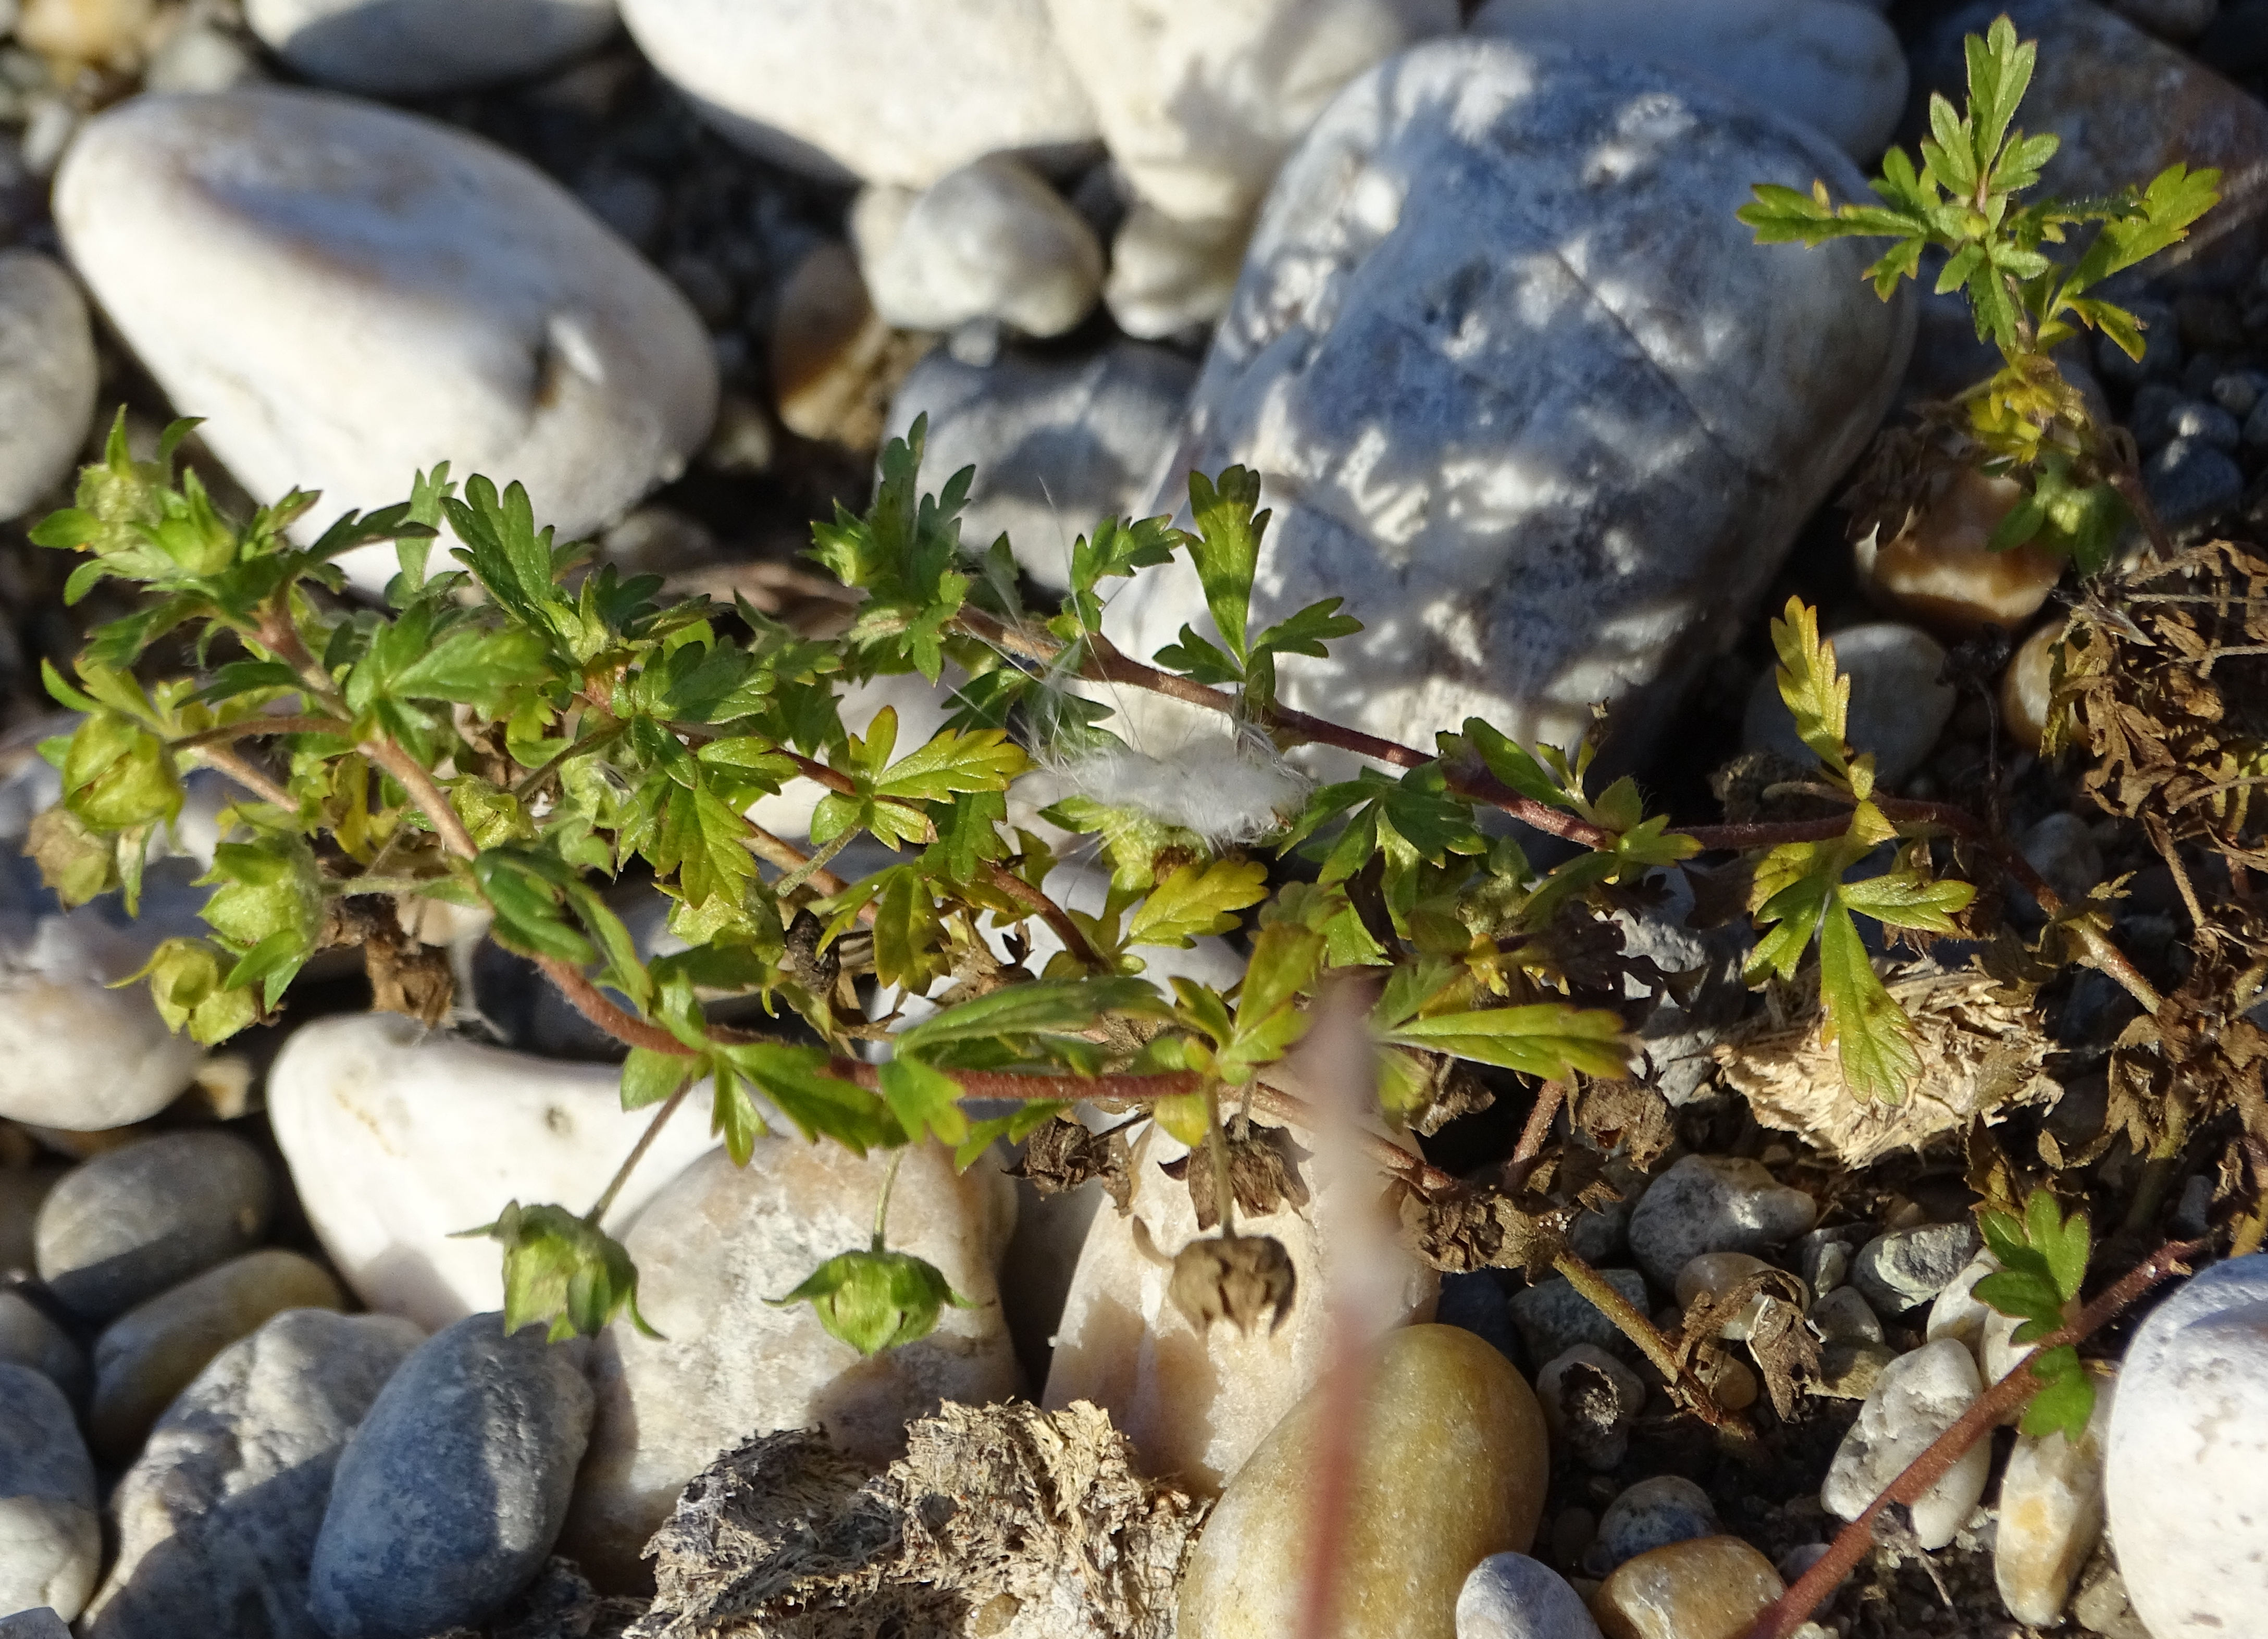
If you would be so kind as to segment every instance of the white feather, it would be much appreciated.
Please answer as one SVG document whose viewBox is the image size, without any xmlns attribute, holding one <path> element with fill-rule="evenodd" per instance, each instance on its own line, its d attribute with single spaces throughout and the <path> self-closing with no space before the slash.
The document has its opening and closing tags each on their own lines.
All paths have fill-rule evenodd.
<svg viewBox="0 0 2268 1639">
<path fill-rule="evenodd" d="M 1160 759 L 1124 746 L 1110 747 L 1058 764 L 1053 770 L 1065 794 L 1083 795 L 1108 806 L 1138 809 L 1168 825 L 1196 833 L 1215 846 L 1249 842 L 1282 828 L 1296 816 L 1311 783 L 1264 745 L 1217 734 L 1194 738 L 1168 757 Z"/>
</svg>

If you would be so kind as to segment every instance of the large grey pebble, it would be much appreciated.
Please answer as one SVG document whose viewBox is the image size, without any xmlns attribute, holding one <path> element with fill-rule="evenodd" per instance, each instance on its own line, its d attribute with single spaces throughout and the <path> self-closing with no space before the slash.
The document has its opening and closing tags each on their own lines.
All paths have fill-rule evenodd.
<svg viewBox="0 0 2268 1639">
<path fill-rule="evenodd" d="M 1750 1159 L 1697 1155 L 1683 1158 L 1653 1182 L 1632 1212 L 1627 1235 L 1634 1255 L 1647 1275 L 1665 1291 L 1692 1257 L 1712 1252 L 1760 1253 L 1808 1231 L 1816 1217 L 1816 1207 L 1809 1194 L 1780 1184 L 1761 1163 Z"/>
<path fill-rule="evenodd" d="M 1977 1253 L 1982 1241 L 1973 1223 L 1965 1219 L 1954 1223 L 1919 1225 L 1876 1236 L 1860 1249 L 1852 1265 L 1852 1282 L 1878 1313 L 1893 1316 L 1934 1298 L 1950 1284 Z"/>
<path fill-rule="evenodd" d="M 963 541 L 983 548 L 1005 532 L 1021 568 L 1043 587 L 1068 587 L 1071 544 L 1101 519 L 1144 511 L 1157 467 L 1172 445 L 1197 372 L 1189 361 L 1165 349 L 1123 341 L 1087 356 L 1065 359 L 1007 348 L 987 367 L 962 364 L 943 348 L 930 352 L 909 374 L 891 405 L 891 431 L 902 437 L 920 415 L 929 416 L 924 471 L 938 484 L 966 465 L 976 467 L 961 529 Z"/>
<path fill-rule="evenodd" d="M 380 97 L 426 96 L 539 73 L 595 48 L 615 30 L 615 0 L 246 0 L 244 18 L 259 38 L 299 73 L 321 84 Z"/>
<path fill-rule="evenodd" d="M 498 1313 L 469 1316 L 427 1341 L 388 1382 L 340 1459 L 310 1571 L 310 1606 L 332 1639 L 417 1639 L 446 1628 L 478 1624 L 515 1594 L 541 1569 L 564 1519 L 575 1473 L 588 1438 L 593 1404 L 583 1342 L 548 1343 L 540 1326 L 506 1336 Z"/>
<path fill-rule="evenodd" d="M 1919 766 L 1937 743 L 1957 703 L 1956 689 L 1940 678 L 1946 651 L 1933 637 L 1915 628 L 1887 621 L 1852 627 L 1830 634 L 1838 665 L 1851 681 L 1847 739 L 1855 750 L 1875 756 L 1877 777 L 1886 783 L 1899 783 Z M 1770 750 L 1808 765 L 1815 757 L 1796 735 L 1793 718 L 1778 691 L 1775 667 L 1766 667 L 1752 687 L 1743 718 L 1742 746 L 1750 750 Z"/>
<path fill-rule="evenodd" d="M 46 1376 L 20 1365 L 0 1363 L 0 1609 L 50 1606 L 63 1618 L 76 1617 L 85 1605 L 100 1566 L 101 1541 L 93 1466 L 63 1394 Z"/>
<path fill-rule="evenodd" d="M 1893 1361 L 1883 1370 L 1837 1452 L 1820 1495 L 1823 1507 L 1844 1520 L 1854 1519 L 1929 1445 L 1956 1422 L 1983 1390 L 1975 1359 L 1960 1341 L 1948 1338 L 1926 1343 Z M 1911 1508 L 1913 1532 L 1925 1550 L 1942 1547 L 1952 1540 L 1982 1496 L 1991 1468 L 1992 1448 L 1989 1441 L 1974 1444 Z"/>
<path fill-rule="evenodd" d="M 89 1160 L 59 1182 L 42 1205 L 36 1228 L 37 1268 L 60 1302 L 87 1319 L 107 1319 L 215 1264 L 257 1246 L 267 1231 L 274 1186 L 267 1164 L 249 1144 L 224 1132 L 181 1132 L 142 1140 Z"/>
<path fill-rule="evenodd" d="M 72 276 L 53 260 L 33 250 L 0 250 L 0 520 L 16 518 L 57 488 L 78 459 L 94 413 L 98 369 L 87 307 Z"/>
<path fill-rule="evenodd" d="M 0 1639 L 71 1639 L 70 1630 L 63 1619 L 52 1607 L 41 1606 L 0 1617 Z"/>
<path fill-rule="evenodd" d="M 2242 500 L 2244 491 L 2243 472 L 2228 453 L 2199 437 L 2175 437 L 2144 465 L 2144 481 L 2153 504 L 2169 529 L 2205 522 Z"/>
<path fill-rule="evenodd" d="M 1732 97 L 1631 62 L 1465 37 L 1419 45 L 1348 84 L 1292 153 L 1269 196 L 1231 307 L 1217 333 L 1157 503 L 1179 505 L 1188 473 L 1241 464 L 1257 474 L 1274 518 L 1260 555 L 1251 616 L 1264 625 L 1324 597 L 1343 597 L 1367 629 L 1282 669 L 1285 704 L 1419 746 L 1477 714 L 1518 740 L 1571 743 L 1592 726 L 1594 702 L 1616 707 L 1616 747 L 1635 759 L 1664 726 L 1728 623 L 1746 617 L 1800 526 L 1871 435 L 1902 374 L 1913 323 L 1909 303 L 1881 304 L 1860 278 L 1864 252 L 1760 247 L 1734 214 L 1758 180 L 1863 196 L 1865 185 L 1840 151 Z M 1212 624 L 1194 569 L 1181 562 L 1145 575 L 1111 603 L 1106 634 L 1137 656 Z"/>
<path fill-rule="evenodd" d="M 1461 1588 L 1455 1611 L 1455 1639 L 1599 1639 L 1599 1630 L 1580 1597 L 1565 1579 L 1543 1563 L 1520 1553 L 1502 1553 L 1484 1558 L 1468 1576 Z"/>
<path fill-rule="evenodd" d="M 1473 31 L 1527 43 L 1548 40 L 1651 63 L 1674 72 L 1724 85 L 1763 109 L 1816 129 L 1859 161 L 1871 161 L 1886 145 L 1905 106 L 1908 67 L 1896 33 L 1881 17 L 1843 0 L 1723 0 L 1666 8 L 1653 0 L 1490 0 L 1473 18 Z"/>
<path fill-rule="evenodd" d="M 84 1400 L 91 1385 L 91 1370 L 85 1351 L 47 1312 L 18 1291 L 0 1291 L 0 1361 L 27 1367 L 50 1378 L 74 1403 Z"/>
<path fill-rule="evenodd" d="M 720 131 L 752 152 L 832 182 L 860 180 L 921 187 L 970 160 L 995 152 L 1035 152 L 1053 158 L 1079 151 L 1098 135 L 1094 110 L 1055 43 L 1043 0 L 623 0 L 622 18 L 643 53 Z"/>
<path fill-rule="evenodd" d="M 1721 1527 L 1708 1493 L 1690 1480 L 1674 1475 L 1660 1475 L 1639 1481 L 1615 1496 L 1600 1520 L 1597 1534 L 1583 1562 L 1585 1571 L 1602 1577 L 1630 1559 L 1669 1544 L 1716 1534 Z"/>
<path fill-rule="evenodd" d="M 2257 1253 L 2220 1263 L 2204 1270 L 2149 1314 L 2125 1352 L 2104 1456 L 2104 1497 L 2110 1538 L 2132 1605 L 2155 1639 L 2226 1639 L 2258 1633 L 2268 1606 L 2268 1254 Z"/>
<path fill-rule="evenodd" d="M 1532 1359 L 1548 1361 L 1581 1342 L 1610 1348 L 1622 1340 L 1622 1334 L 1594 1304 L 1565 1279 L 1557 1275 L 1510 1294 L 1509 1311 Z M 1642 1314 L 1649 1309 L 1645 1277 L 1634 1269 L 1601 1269 L 1597 1273 Z"/>
<path fill-rule="evenodd" d="M 418 1327 L 396 1317 L 293 1309 L 218 1355 L 160 1420 L 144 1452 L 121 1481 L 108 1505 L 118 1524 L 119 1555 L 86 1617 L 83 1639 L 178 1639 L 188 1634 L 243 1639 L 326 1639 L 307 1607 L 307 1570 L 339 1452 L 390 1375 L 423 1340 Z"/>
<path fill-rule="evenodd" d="M 137 97 L 97 115 L 73 143 L 56 179 L 55 216 L 75 266 L 179 412 L 208 417 L 200 435 L 255 498 L 272 502 L 294 485 L 323 491 L 322 506 L 299 526 L 319 531 L 347 507 L 370 509 L 406 500 L 414 474 L 446 459 L 458 475 L 525 483 L 536 519 L 570 540 L 614 521 L 654 483 L 676 475 L 709 433 L 717 399 L 717 368 L 706 333 L 685 298 L 567 192 L 523 159 L 451 126 L 342 97 L 269 86 L 207 95 Z M 356 548 L 339 561 L 364 591 L 380 591 L 398 564 L 394 546 Z"/>
</svg>

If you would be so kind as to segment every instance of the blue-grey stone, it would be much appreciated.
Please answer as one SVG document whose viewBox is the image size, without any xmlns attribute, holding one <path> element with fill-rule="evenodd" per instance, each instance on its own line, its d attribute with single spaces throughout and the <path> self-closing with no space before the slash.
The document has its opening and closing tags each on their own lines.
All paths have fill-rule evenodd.
<svg viewBox="0 0 2268 1639">
<path fill-rule="evenodd" d="M 582 1342 L 549 1344 L 541 1327 L 506 1335 L 494 1312 L 460 1320 L 426 1341 L 387 1383 L 340 1459 L 310 1569 L 310 1607 L 331 1639 L 420 1639 L 438 1630 L 476 1624 L 519 1591 L 541 1570 L 564 1520 L 575 1475 L 588 1438 L 593 1405 Z"/>
<path fill-rule="evenodd" d="M 45 1198 L 34 1230 L 37 1269 L 60 1303 L 86 1319 L 107 1319 L 202 1271 L 260 1245 L 268 1226 L 275 1187 L 267 1164 L 250 1145 L 229 1134 L 208 1131 L 166 1134 L 99 1155 L 67 1174 Z"/>
<path fill-rule="evenodd" d="M 25 1366 L 0 1363 L 0 1610 L 49 1606 L 65 1616 L 77 1616 L 92 1590 L 102 1556 L 93 1464 L 63 1393 L 45 1376 Z"/>
<path fill-rule="evenodd" d="M 1460 1591 L 1455 1612 L 1455 1639 L 1598 1639 L 1600 1632 L 1580 1596 L 1564 1577 L 1543 1563 L 1520 1553 L 1501 1553 L 1484 1559 L 1469 1574 Z"/>
<path fill-rule="evenodd" d="M 1717 1534 L 1720 1527 L 1708 1493 L 1693 1481 L 1675 1475 L 1660 1475 L 1638 1481 L 1618 1495 L 1602 1517 L 1596 1538 L 1585 1556 L 1584 1568 L 1589 1574 L 1603 1577 L 1631 1558 L 1669 1544 Z"/>
<path fill-rule="evenodd" d="M 1442 1275 L 1434 1318 L 1438 1323 L 1459 1327 L 1490 1342 L 1516 1365 L 1521 1364 L 1520 1343 L 1503 1284 L 1493 1272 L 1486 1269 L 1462 1274 L 1448 1274 Z"/>
<path fill-rule="evenodd" d="M 2204 522 L 2239 503 L 2244 493 L 2244 476 L 2235 460 L 2223 451 L 2197 437 L 2175 437 L 2145 464 L 2144 479 L 2150 498 L 2166 526 L 2172 529 Z"/>
<path fill-rule="evenodd" d="M 1608 1348 L 1628 1347 L 1621 1333 L 1602 1312 L 1563 1277 L 1555 1276 L 1510 1295 L 1509 1306 L 1512 1320 L 1520 1332 L 1532 1361 L 1550 1361 L 1580 1342 Z M 1632 1269 L 1603 1269 L 1597 1272 L 1628 1302 L 1643 1314 L 1650 1305 L 1644 1276 Z"/>
<path fill-rule="evenodd" d="M 1851 1280 L 1877 1314 L 1895 1315 L 1935 1297 L 1974 1258 L 1982 1243 L 1975 1225 L 1965 1219 L 1954 1223 L 1921 1225 L 1880 1235 L 1865 1244 L 1853 1262 Z"/>
</svg>

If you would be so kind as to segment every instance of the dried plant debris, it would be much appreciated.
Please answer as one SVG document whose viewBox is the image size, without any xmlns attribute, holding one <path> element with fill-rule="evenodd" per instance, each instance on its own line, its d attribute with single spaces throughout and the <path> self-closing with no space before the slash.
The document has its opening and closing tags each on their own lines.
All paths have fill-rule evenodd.
<svg viewBox="0 0 2268 1639">
<path fill-rule="evenodd" d="M 1203 1518 L 1205 1505 L 1136 1474 L 1130 1444 L 1099 1407 L 1079 1401 L 1052 1414 L 1025 1404 L 978 1407 L 951 1405 L 910 1427 L 909 1453 L 877 1476 L 842 1457 L 814 1430 L 763 1436 L 723 1456 L 688 1487 L 672 1518 L 649 1546 L 659 1594 L 629 1639 L 1170 1639 L 1180 1569 Z"/>
<path fill-rule="evenodd" d="M 622 1639 L 648 1609 L 645 1600 L 598 1595 L 571 1561 L 556 1557 L 548 1561 L 533 1583 L 481 1628 L 457 1628 L 432 1635 L 431 1639 Z"/>
<path fill-rule="evenodd" d="M 1264 1320 L 1269 1335 L 1279 1330 L 1295 1305 L 1297 1289 L 1296 1271 L 1283 1244 L 1271 1236 L 1223 1235 L 1190 1240 L 1174 1257 L 1167 1297 L 1190 1326 L 1201 1334 L 1219 1320 L 1229 1320 L 1246 1336 Z"/>
<path fill-rule="evenodd" d="M 1911 1094 L 1896 1103 L 1853 1099 L 1845 1087 L 1836 1050 L 1815 1009 L 1794 1017 L 1761 1018 L 1715 1052 L 1723 1079 L 1745 1097 L 1758 1122 L 1796 1134 L 1817 1150 L 1852 1168 L 1864 1167 L 1904 1150 L 1918 1150 L 1935 1138 L 1964 1133 L 1974 1120 L 1998 1121 L 2020 1106 L 2053 1100 L 2060 1088 L 2043 1069 L 2051 1047 L 2030 1011 L 1989 974 L 1970 972 L 1919 974 L 1888 981 L 1890 994 L 1913 1020 L 1922 1067 Z"/>
<path fill-rule="evenodd" d="M 1660 1092 L 1638 1081 L 1601 1079 L 1585 1082 L 1572 1101 L 1572 1118 L 1577 1127 L 1594 1140 L 1602 1154 L 1618 1151 L 1639 1172 L 1649 1172 L 1657 1159 L 1667 1152 L 1675 1137 L 1667 1102 Z"/>
<path fill-rule="evenodd" d="M 1287 1205 L 1295 1210 L 1305 1209 L 1311 1197 L 1299 1169 L 1312 1155 L 1296 1143 L 1287 1130 L 1237 1120 L 1225 1135 L 1230 1186 L 1238 1211 L 1253 1218 L 1270 1214 Z M 1187 1188 L 1199 1229 L 1209 1231 L 1219 1223 L 1215 1171 L 1210 1158 L 1203 1150 L 1193 1150 L 1160 1165 L 1160 1171 Z"/>
<path fill-rule="evenodd" d="M 1030 1134 L 1017 1161 L 1006 1170 L 1012 1175 L 1027 1179 L 1042 1196 L 1076 1189 L 1092 1180 L 1100 1180 L 1106 1194 L 1122 1215 L 1130 1209 L 1132 1182 L 1130 1149 L 1121 1129 L 1095 1135 L 1072 1116 L 1060 1115 Z"/>
<path fill-rule="evenodd" d="M 425 944 L 403 930 L 394 901 L 373 895 L 333 899 L 326 908 L 326 919 L 317 943 L 320 949 L 334 946 L 360 947 L 372 991 L 373 1010 L 405 1014 L 432 1028 L 447 1019 L 454 1000 L 454 981 L 446 951 Z"/>
</svg>

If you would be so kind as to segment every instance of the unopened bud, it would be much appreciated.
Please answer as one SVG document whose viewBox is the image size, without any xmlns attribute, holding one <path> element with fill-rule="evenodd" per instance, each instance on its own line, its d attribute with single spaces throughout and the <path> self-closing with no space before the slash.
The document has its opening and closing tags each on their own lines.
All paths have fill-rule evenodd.
<svg viewBox="0 0 2268 1639">
<path fill-rule="evenodd" d="M 810 1303 L 826 1332 L 867 1356 L 919 1340 L 935 1328 L 943 1306 L 976 1307 L 954 1291 L 942 1272 L 927 1261 L 903 1253 L 868 1250 L 840 1254 L 828 1260 L 791 1293 L 765 1302 L 782 1308 L 805 1300 Z"/>
</svg>

